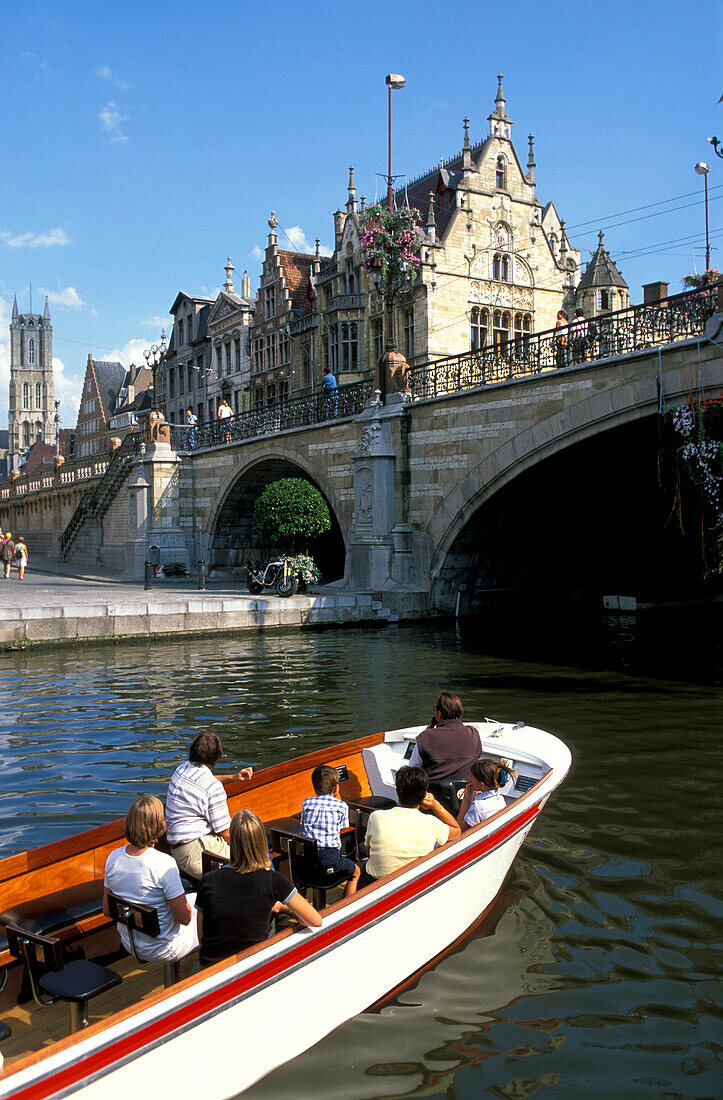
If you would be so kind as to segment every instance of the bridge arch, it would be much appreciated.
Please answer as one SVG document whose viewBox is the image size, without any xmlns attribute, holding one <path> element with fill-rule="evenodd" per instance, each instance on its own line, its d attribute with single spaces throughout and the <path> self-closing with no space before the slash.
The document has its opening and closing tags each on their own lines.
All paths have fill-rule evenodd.
<svg viewBox="0 0 723 1100">
<path fill-rule="evenodd" d="M 257 452 L 250 458 L 233 469 L 220 488 L 215 509 L 208 525 L 208 552 L 210 567 L 219 570 L 228 570 L 243 567 L 249 552 L 262 547 L 253 531 L 253 510 L 256 499 L 268 484 L 285 477 L 303 477 L 319 489 L 328 505 L 331 517 L 331 531 L 317 541 L 312 550 L 325 582 L 338 579 L 344 575 L 346 534 L 339 519 L 342 513 L 335 495 L 323 476 L 298 452 L 277 448 L 260 454 Z"/>
<path fill-rule="evenodd" d="M 625 580 L 622 558 L 608 534 L 625 539 L 624 519 L 635 528 L 652 553 L 646 529 L 637 520 L 633 497 L 646 509 L 647 522 L 664 524 L 669 507 L 657 482 L 657 391 L 654 376 L 634 388 L 625 383 L 601 393 L 595 393 L 506 438 L 450 489 L 425 527 L 430 555 L 430 581 L 437 607 L 453 607 L 458 589 L 469 577 L 481 588 L 477 578 L 487 570 L 491 588 L 506 574 L 511 588 L 515 586 L 514 564 L 521 541 L 527 540 L 527 565 L 532 564 L 531 575 L 540 581 L 545 561 L 549 566 L 552 583 L 562 575 L 547 553 L 547 540 L 555 541 L 552 515 L 561 528 L 557 562 L 570 561 L 569 555 L 590 553 L 599 566 L 602 544 L 610 549 L 610 563 L 603 562 L 599 573 L 612 583 Z M 595 518 L 588 498 L 597 495 L 600 507 L 600 543 L 591 548 L 588 541 L 595 538 Z M 690 548 L 669 544 L 671 558 L 690 553 Z M 498 571 L 485 554 L 490 543 L 496 547 Z M 580 505 L 580 538 L 576 543 L 575 512 Z M 609 482 L 616 478 L 619 506 Z M 570 577 L 584 573 L 575 562 Z M 631 548 L 633 559 L 639 557 L 639 546 Z M 676 539 L 671 527 L 664 537 Z"/>
</svg>

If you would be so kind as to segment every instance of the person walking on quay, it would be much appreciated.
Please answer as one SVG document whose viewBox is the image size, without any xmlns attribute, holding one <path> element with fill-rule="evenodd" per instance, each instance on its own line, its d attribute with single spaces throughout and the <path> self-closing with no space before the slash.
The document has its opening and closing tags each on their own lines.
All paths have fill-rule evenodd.
<svg viewBox="0 0 723 1100">
<path fill-rule="evenodd" d="M 218 408 L 217 415 L 218 419 L 224 430 L 224 442 L 230 442 L 230 435 L 229 420 L 233 415 L 232 410 L 225 397 L 220 403 Z"/>
<path fill-rule="evenodd" d="M 198 418 L 189 404 L 186 411 L 186 422 L 188 429 L 188 443 L 190 448 L 195 447 L 196 437 L 196 429 L 198 425 Z"/>
<path fill-rule="evenodd" d="M 0 559 L 2 562 L 5 579 L 9 579 L 10 575 L 11 564 L 13 560 L 15 552 L 15 544 L 12 539 L 12 532 L 7 530 L 0 545 Z"/>
<path fill-rule="evenodd" d="M 17 562 L 19 579 L 23 581 L 25 570 L 29 560 L 29 555 L 27 546 L 22 536 L 18 536 L 15 548 L 14 558 Z"/>
<path fill-rule="evenodd" d="M 165 807 L 166 835 L 173 856 L 181 871 L 199 880 L 202 873 L 202 854 L 203 850 L 229 856 L 229 833 L 230 817 L 223 782 L 249 779 L 253 774 L 252 767 L 244 767 L 234 774 L 216 776 L 212 773 L 222 754 L 221 740 L 215 733 L 202 733 L 195 738 L 189 749 L 189 758 L 177 767 L 169 782 Z"/>
</svg>

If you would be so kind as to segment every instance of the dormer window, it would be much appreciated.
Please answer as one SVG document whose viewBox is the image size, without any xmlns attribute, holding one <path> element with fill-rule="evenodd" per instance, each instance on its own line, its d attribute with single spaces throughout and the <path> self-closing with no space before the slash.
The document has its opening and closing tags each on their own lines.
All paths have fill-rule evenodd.
<svg viewBox="0 0 723 1100">
<path fill-rule="evenodd" d="M 497 157 L 496 166 L 496 188 L 505 190 L 507 186 L 506 177 L 506 161 L 503 155 Z"/>
</svg>

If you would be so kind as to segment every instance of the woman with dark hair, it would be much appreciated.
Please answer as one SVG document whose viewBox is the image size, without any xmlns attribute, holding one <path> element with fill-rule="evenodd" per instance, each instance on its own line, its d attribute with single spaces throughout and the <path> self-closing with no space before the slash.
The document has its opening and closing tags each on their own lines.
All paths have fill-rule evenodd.
<svg viewBox="0 0 723 1100">
<path fill-rule="evenodd" d="M 258 816 L 252 810 L 241 810 L 235 814 L 230 826 L 230 849 L 232 864 L 207 873 L 202 878 L 196 900 L 200 945 L 200 965 L 209 966 L 268 938 L 274 912 L 291 912 L 306 927 L 321 927 L 322 920 L 316 909 L 302 897 L 288 879 L 272 868 L 265 828 Z"/>
<path fill-rule="evenodd" d="M 103 912 L 109 916 L 107 897 L 109 891 L 125 900 L 154 907 L 158 913 L 160 935 L 154 938 L 134 932 L 134 941 L 141 957 L 147 960 L 170 961 L 182 958 L 198 946 L 195 915 L 193 908 L 195 895 L 185 895 L 176 863 L 169 855 L 155 850 L 153 846 L 165 830 L 163 806 L 155 796 L 145 795 L 136 799 L 129 808 L 125 821 L 126 845 L 110 853 L 106 861 L 104 883 Z M 131 951 L 127 928 L 120 922 L 117 927 L 125 949 Z"/>
</svg>

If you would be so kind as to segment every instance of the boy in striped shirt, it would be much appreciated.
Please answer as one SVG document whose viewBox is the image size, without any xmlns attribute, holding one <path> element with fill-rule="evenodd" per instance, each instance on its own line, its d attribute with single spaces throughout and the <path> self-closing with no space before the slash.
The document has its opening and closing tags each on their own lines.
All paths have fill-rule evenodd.
<svg viewBox="0 0 723 1100">
<path fill-rule="evenodd" d="M 315 767 L 311 777 L 315 795 L 304 800 L 302 805 L 301 820 L 305 835 L 316 840 L 319 862 L 331 873 L 346 871 L 350 877 L 345 886 L 344 897 L 349 897 L 356 892 L 360 871 L 355 862 L 342 854 L 340 831 L 349 825 L 348 808 L 339 796 L 339 777 L 336 769 L 326 764 Z"/>
</svg>

